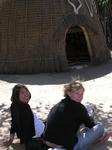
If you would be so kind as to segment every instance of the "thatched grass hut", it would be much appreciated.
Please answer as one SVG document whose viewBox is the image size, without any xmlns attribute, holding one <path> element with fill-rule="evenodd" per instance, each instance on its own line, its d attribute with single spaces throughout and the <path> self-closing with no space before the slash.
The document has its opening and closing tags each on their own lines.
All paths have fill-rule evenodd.
<svg viewBox="0 0 112 150">
<path fill-rule="evenodd" d="M 91 64 L 99 64 L 106 61 L 110 58 L 110 53 L 106 45 L 105 38 L 100 24 L 94 2 L 95 1 L 79 0 L 21 0 L 0 0 L 0 73 L 27 73 L 50 72 L 54 72 L 63 71 L 68 69 L 69 65 L 74 64 L 81 62 L 88 62 Z"/>
</svg>

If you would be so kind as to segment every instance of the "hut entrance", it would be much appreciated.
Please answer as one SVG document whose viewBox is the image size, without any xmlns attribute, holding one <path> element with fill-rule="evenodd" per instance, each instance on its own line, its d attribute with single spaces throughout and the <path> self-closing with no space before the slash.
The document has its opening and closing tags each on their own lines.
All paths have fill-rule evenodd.
<svg viewBox="0 0 112 150">
<path fill-rule="evenodd" d="M 90 62 L 90 58 L 88 48 L 87 43 L 83 30 L 78 26 L 73 26 L 75 27 L 71 27 L 68 31 L 66 35 L 66 53 L 69 66 L 77 65 L 78 63 L 78 65 L 81 64 L 86 64 Z"/>
</svg>

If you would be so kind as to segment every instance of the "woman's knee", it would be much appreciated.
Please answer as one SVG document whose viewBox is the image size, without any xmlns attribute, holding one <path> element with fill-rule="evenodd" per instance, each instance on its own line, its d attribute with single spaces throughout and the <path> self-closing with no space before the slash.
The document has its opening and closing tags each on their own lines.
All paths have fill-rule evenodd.
<svg viewBox="0 0 112 150">
<path fill-rule="evenodd" d="M 104 125 L 101 123 L 97 124 L 93 127 L 93 128 L 96 133 L 100 136 L 101 135 L 103 135 L 104 131 Z"/>
</svg>

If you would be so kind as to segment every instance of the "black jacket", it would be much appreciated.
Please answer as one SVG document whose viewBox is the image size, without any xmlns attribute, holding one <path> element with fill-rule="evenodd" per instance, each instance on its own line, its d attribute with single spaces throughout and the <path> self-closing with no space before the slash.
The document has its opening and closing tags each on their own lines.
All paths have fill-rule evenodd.
<svg viewBox="0 0 112 150">
<path fill-rule="evenodd" d="M 81 103 L 77 102 L 74 101 L 70 99 L 71 98 L 67 96 L 66 98 L 62 100 L 52 108 L 50 112 L 46 121 L 46 127 L 43 136 L 43 138 L 47 141 L 60 145 L 64 146 L 66 148 L 71 150 L 74 145 L 78 142 L 77 132 L 82 124 L 85 124 L 86 127 L 90 128 L 94 126 L 95 125 L 93 121 L 89 116 L 87 111 L 86 109 Z"/>
<path fill-rule="evenodd" d="M 34 120 L 33 114 L 31 109 L 29 105 L 30 104 L 25 104 L 21 102 L 12 102 L 10 109 L 11 109 L 11 119 L 12 117 L 11 124 L 11 128 L 10 133 L 16 133 L 18 138 L 24 142 L 27 142 L 31 137 L 35 135 Z"/>
</svg>

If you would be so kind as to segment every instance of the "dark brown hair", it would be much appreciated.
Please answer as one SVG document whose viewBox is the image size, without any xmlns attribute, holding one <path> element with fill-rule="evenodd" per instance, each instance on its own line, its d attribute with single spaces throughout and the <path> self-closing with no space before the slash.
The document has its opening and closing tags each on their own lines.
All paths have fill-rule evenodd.
<svg viewBox="0 0 112 150">
<path fill-rule="evenodd" d="M 11 99 L 12 102 L 16 102 L 19 101 L 19 97 L 20 89 L 23 88 L 24 88 L 29 91 L 28 88 L 24 85 L 22 84 L 18 84 L 14 86 L 12 90 L 12 94 Z M 29 92 L 30 94 L 30 99 L 31 97 L 31 93 Z"/>
</svg>

